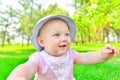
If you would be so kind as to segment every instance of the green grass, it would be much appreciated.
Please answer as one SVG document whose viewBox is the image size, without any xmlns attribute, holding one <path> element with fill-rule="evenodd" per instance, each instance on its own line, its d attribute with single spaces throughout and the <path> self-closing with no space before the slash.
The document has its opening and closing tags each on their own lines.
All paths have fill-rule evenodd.
<svg viewBox="0 0 120 80">
<path fill-rule="evenodd" d="M 119 61 L 118 62 L 115 60 L 111 60 L 109 61 L 108 61 L 104 63 L 92 65 L 85 65 L 87 66 L 83 65 L 75 65 L 74 70 L 74 75 L 76 78 L 76 80 L 80 80 L 78 79 L 85 80 L 119 80 L 120 74 L 120 65 L 119 67 L 120 63 L 118 63 Z"/>
<path fill-rule="evenodd" d="M 12 70 L 18 65 L 22 63 L 23 63 L 28 60 L 29 55 L 36 51 L 32 46 L 26 47 L 28 46 L 22 46 L 22 47 L 18 45 L 9 45 L 11 46 L 8 45 L 3 48 L 1 46 L 0 51 L 0 71 L 1 75 L 0 73 L 0 79 L 2 80 L 6 80 L 7 77 Z"/>
<path fill-rule="evenodd" d="M 90 65 L 79 65 L 75 64 L 74 69 L 74 75 L 76 79 L 77 80 L 119 80 L 120 76 L 120 56 L 116 56 L 118 57 L 115 57 L 111 59 L 106 62 L 98 64 Z M 81 52 L 96 51 L 98 51 L 102 49 L 106 44 L 100 43 L 98 44 L 78 44 L 76 47 L 74 43 L 72 46 L 72 48 L 73 48 L 78 51 Z M 120 43 L 109 43 L 114 46 L 118 49 L 119 52 L 120 48 L 119 50 Z"/>
<path fill-rule="evenodd" d="M 90 65 L 79 65 L 75 64 L 74 67 L 74 72 L 73 72 L 76 79 L 77 80 L 119 80 L 120 76 L 120 56 L 116 56 L 118 57 L 115 57 L 108 61 L 100 64 Z M 12 70 L 18 65 L 22 63 L 23 63 L 28 60 L 29 55 L 36 51 L 31 45 L 29 47 L 25 46 L 22 46 L 22 47 L 18 45 L 8 45 L 4 47 L 5 48 L 0 47 L 0 74 L 1 72 L 0 77 L 1 80 L 6 80 L 7 77 Z M 72 48 L 78 51 L 79 52 L 97 51 L 98 51 L 106 44 L 100 43 L 98 44 L 78 44 L 77 46 L 74 44 L 73 43 L 71 48 Z M 111 43 L 111 45 L 115 46 L 119 51 L 119 49 L 120 43 Z"/>
</svg>

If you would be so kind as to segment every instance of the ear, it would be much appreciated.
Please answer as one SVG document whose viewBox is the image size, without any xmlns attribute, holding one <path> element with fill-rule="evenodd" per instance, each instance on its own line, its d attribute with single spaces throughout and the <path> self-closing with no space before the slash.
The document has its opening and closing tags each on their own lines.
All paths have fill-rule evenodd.
<svg viewBox="0 0 120 80">
<path fill-rule="evenodd" d="M 44 47 L 44 43 L 42 37 L 39 36 L 37 39 L 37 41 L 41 47 Z"/>
</svg>

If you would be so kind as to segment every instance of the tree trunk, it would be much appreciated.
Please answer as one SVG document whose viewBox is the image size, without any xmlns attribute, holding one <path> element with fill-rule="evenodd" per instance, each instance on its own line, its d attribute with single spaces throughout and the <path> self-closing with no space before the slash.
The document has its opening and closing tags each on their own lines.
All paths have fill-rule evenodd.
<svg viewBox="0 0 120 80">
<path fill-rule="evenodd" d="M 3 32 L 2 41 L 2 47 L 4 47 L 6 34 L 6 31 Z"/>
</svg>

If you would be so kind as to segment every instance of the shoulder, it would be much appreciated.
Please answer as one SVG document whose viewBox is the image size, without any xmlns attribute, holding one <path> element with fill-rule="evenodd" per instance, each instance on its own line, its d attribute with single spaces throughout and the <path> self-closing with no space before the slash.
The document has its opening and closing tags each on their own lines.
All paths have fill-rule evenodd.
<svg viewBox="0 0 120 80">
<path fill-rule="evenodd" d="M 41 57 L 41 54 L 43 54 L 43 51 L 38 51 L 36 52 L 35 52 L 29 56 L 29 59 L 37 59 Z"/>
<path fill-rule="evenodd" d="M 42 52 L 36 51 L 38 52 L 34 52 L 34 53 L 30 55 L 30 57 L 33 56 L 37 56 Z"/>
<path fill-rule="evenodd" d="M 41 54 L 43 54 L 43 52 L 41 50 L 40 52 L 36 52 L 32 54 L 29 56 L 29 60 L 28 61 L 32 62 L 38 65 L 39 67 L 42 63 L 43 58 L 44 59 Z"/>
<path fill-rule="evenodd" d="M 70 49 L 66 52 L 69 53 L 71 58 L 74 59 L 78 56 L 79 53 L 76 51 L 72 49 Z"/>
<path fill-rule="evenodd" d="M 68 52 L 72 55 L 78 54 L 78 52 L 72 49 L 69 49 Z"/>
</svg>

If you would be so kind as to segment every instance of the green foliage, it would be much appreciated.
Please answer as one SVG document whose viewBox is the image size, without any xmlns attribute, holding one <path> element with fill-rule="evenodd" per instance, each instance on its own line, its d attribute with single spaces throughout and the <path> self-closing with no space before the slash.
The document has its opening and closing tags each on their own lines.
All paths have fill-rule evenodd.
<svg viewBox="0 0 120 80">
<path fill-rule="evenodd" d="M 76 24 L 77 28 L 77 33 L 75 41 L 83 43 L 84 42 L 103 42 L 105 38 L 109 38 L 109 33 L 110 33 L 114 34 L 112 35 L 118 37 L 118 40 L 116 41 L 119 41 L 120 35 L 120 22 L 119 24 L 120 18 L 120 1 L 118 0 L 73 0 L 73 3 L 72 3 L 66 6 L 70 7 L 75 8 L 75 13 L 71 16 L 74 20 Z M 19 29 L 15 26 L 13 30 L 17 33 L 17 35 L 21 37 L 22 35 L 22 41 L 27 40 L 27 43 L 29 43 L 30 38 L 32 34 L 33 29 L 36 24 L 38 20 L 45 16 L 49 15 L 62 14 L 69 16 L 69 15 L 68 11 L 65 11 L 65 9 L 61 9 L 57 4 L 50 4 L 47 8 L 43 8 L 44 4 L 44 0 L 43 3 L 39 3 L 35 0 L 27 0 L 21 1 L 23 0 L 18 0 L 19 4 L 21 5 L 22 9 L 14 9 L 10 6 L 7 6 L 7 10 L 3 12 L 0 11 L 0 25 L 3 26 L 3 27 L 0 32 L 0 42 L 1 40 L 3 45 L 3 42 L 4 44 L 6 39 L 3 38 L 7 38 L 10 35 L 8 34 L 12 31 L 8 31 L 8 30 L 12 24 L 18 25 L 20 26 Z M 16 34 L 13 34 L 13 35 L 15 39 Z M 3 16 L 4 13 L 7 16 Z M 14 20 L 18 19 L 17 22 Z M 5 31 L 4 29 L 5 27 Z"/>
<path fill-rule="evenodd" d="M 116 33 L 119 32 L 120 26 L 119 27 L 120 23 L 119 22 L 120 18 L 119 14 L 120 12 L 119 7 L 120 1 L 106 0 L 88 0 L 86 1 L 81 0 L 81 2 L 83 1 L 83 4 L 79 7 L 77 7 L 77 8 L 74 15 L 73 16 L 74 19 L 76 23 L 77 27 L 77 32 L 78 30 L 77 37 L 76 39 L 80 41 L 89 42 L 103 42 L 104 38 L 109 36 L 108 31 L 110 34 L 110 32 L 114 34 L 116 34 L 116 35 L 118 38 L 120 33 Z M 80 5 L 80 2 L 76 0 L 79 5 Z"/>
<path fill-rule="evenodd" d="M 41 8 L 42 4 L 35 3 L 33 0 L 31 1 L 22 1 L 20 0 L 19 2 L 24 9 L 21 11 L 20 18 L 20 22 L 21 26 L 18 31 L 19 31 L 20 37 L 21 35 L 23 39 L 27 39 L 27 43 L 29 43 L 30 39 L 30 38 L 32 35 L 33 30 L 35 26 L 39 20 L 40 19 L 45 16 L 49 15 L 58 14 L 63 14 L 67 15 L 67 12 L 66 12 L 57 6 L 57 4 L 53 5 L 49 5 L 48 8 L 44 9 Z M 34 7 L 35 5 L 36 7 L 37 8 Z M 25 36 L 27 37 L 24 37 Z"/>
</svg>

